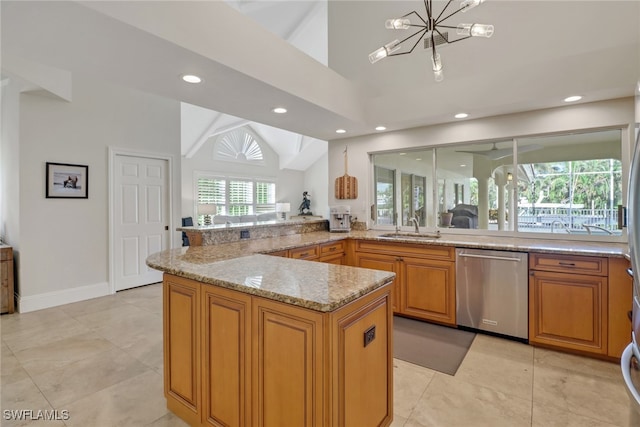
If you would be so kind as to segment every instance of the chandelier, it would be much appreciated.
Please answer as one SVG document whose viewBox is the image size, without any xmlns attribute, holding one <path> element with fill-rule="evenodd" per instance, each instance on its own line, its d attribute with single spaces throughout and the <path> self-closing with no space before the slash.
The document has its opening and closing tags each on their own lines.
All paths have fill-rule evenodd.
<svg viewBox="0 0 640 427">
<path fill-rule="evenodd" d="M 435 79 L 438 83 L 444 79 L 442 60 L 435 46 L 454 43 L 472 37 L 483 37 L 488 38 L 492 36 L 494 31 L 494 25 L 471 23 L 461 23 L 456 26 L 445 25 L 447 20 L 460 12 L 465 12 L 483 3 L 486 0 L 463 0 L 460 4 L 458 9 L 446 13 L 453 0 L 449 0 L 436 17 L 431 0 L 423 0 L 426 12 L 426 18 L 414 11 L 397 18 L 386 20 L 385 25 L 387 29 L 397 30 L 418 29 L 414 33 L 401 40 L 395 40 L 381 47 L 370 54 L 369 59 L 372 64 L 388 56 L 396 56 L 412 53 L 421 40 L 424 40 L 424 49 L 430 49 L 432 53 L 431 60 Z M 413 44 L 409 50 L 399 51 L 405 42 Z M 450 39 L 448 30 L 457 30 L 454 38 Z"/>
</svg>

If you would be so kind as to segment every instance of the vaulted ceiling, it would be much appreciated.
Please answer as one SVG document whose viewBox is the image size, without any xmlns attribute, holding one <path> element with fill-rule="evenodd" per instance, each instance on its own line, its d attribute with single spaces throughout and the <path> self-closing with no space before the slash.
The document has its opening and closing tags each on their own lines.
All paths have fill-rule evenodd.
<svg viewBox="0 0 640 427">
<path fill-rule="evenodd" d="M 64 79 L 65 72 L 82 72 L 191 104 L 182 109 L 196 116 L 193 127 L 186 132 L 183 154 L 188 155 L 207 135 L 244 125 L 251 126 L 255 133 L 269 141 L 281 157 L 281 167 L 304 167 L 317 152 L 308 151 L 309 159 L 295 158 L 324 141 L 372 133 L 378 124 L 390 130 L 454 121 L 453 114 L 464 110 L 470 119 L 559 106 L 566 95 L 582 94 L 582 103 L 634 95 L 640 75 L 640 1 L 583 1 L 491 0 L 453 20 L 454 25 L 462 20 L 494 24 L 496 33 L 489 39 L 471 39 L 440 48 L 446 80 L 435 83 L 428 54 L 419 45 L 415 52 L 369 64 L 368 53 L 400 36 L 384 28 L 385 19 L 424 9 L 423 1 L 330 0 L 314 1 L 206 1 L 40 2 L 2 1 L 2 67 L 4 72 L 33 75 L 33 68 Z M 203 76 L 204 82 L 194 87 L 178 79 L 187 72 Z M 271 111 L 274 106 L 285 106 L 290 112 L 278 116 Z M 434 9 L 443 8 L 447 2 L 434 0 Z M 334 133 L 339 127 L 348 130 L 343 136 Z"/>
</svg>

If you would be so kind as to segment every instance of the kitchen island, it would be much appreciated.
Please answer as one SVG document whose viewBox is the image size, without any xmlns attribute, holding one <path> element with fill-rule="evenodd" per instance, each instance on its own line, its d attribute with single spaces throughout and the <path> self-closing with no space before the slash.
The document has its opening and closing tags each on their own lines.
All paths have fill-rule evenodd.
<svg viewBox="0 0 640 427">
<path fill-rule="evenodd" d="M 191 425 L 272 426 L 385 426 L 391 423 L 393 416 L 392 326 L 391 285 L 395 275 L 388 272 L 255 254 L 232 258 L 220 253 L 220 246 L 213 245 L 164 251 L 149 257 L 146 264 L 163 272 L 164 390 L 168 408 Z"/>
</svg>

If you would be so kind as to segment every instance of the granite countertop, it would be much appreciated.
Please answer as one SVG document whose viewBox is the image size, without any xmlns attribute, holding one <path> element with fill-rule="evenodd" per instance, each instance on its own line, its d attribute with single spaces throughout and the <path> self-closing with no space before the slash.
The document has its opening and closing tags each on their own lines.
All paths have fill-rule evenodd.
<svg viewBox="0 0 640 427">
<path fill-rule="evenodd" d="M 417 241 L 413 238 L 405 238 L 401 236 L 392 239 L 379 237 L 384 234 L 390 234 L 390 231 L 368 230 L 369 231 L 353 232 L 349 233 L 349 237 L 358 239 L 436 245 L 451 246 L 463 248 L 471 248 L 497 250 L 552 253 L 574 255 L 606 256 L 613 257 L 628 257 L 628 243 L 617 243 L 571 240 L 560 240 L 490 236 L 454 234 L 442 234 L 442 237 Z"/>
<path fill-rule="evenodd" d="M 217 261 L 221 248 L 214 246 L 200 246 L 200 247 L 176 249 L 151 255 L 146 261 L 149 266 L 163 271 L 205 283 L 239 291 L 322 312 L 330 312 L 392 281 L 396 274 L 383 271 L 291 259 L 258 254 L 225 259 Z"/>
<path fill-rule="evenodd" d="M 417 241 L 413 238 L 386 238 L 380 236 L 390 231 L 369 230 L 344 233 L 334 233 L 322 231 L 258 239 L 252 239 L 214 245 L 187 247 L 165 251 L 151 255 L 146 261 L 150 267 L 169 273 L 203 282 L 281 301 L 323 312 L 331 311 L 392 280 L 395 274 L 381 271 L 262 255 L 272 252 L 351 238 L 383 242 L 397 242 L 497 250 L 617 257 L 628 257 L 628 245 L 623 243 L 512 238 L 508 237 L 443 234 L 441 238 Z"/>
</svg>

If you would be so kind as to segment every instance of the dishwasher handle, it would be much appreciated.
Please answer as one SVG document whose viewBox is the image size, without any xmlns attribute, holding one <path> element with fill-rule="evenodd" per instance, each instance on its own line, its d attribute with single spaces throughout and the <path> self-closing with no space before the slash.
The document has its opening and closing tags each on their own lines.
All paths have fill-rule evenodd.
<svg viewBox="0 0 640 427">
<path fill-rule="evenodd" d="M 499 260 L 506 261 L 521 262 L 522 260 L 521 258 L 507 257 L 498 256 L 484 255 L 465 253 L 460 253 L 459 256 L 461 257 L 478 258 L 482 259 Z"/>
</svg>

